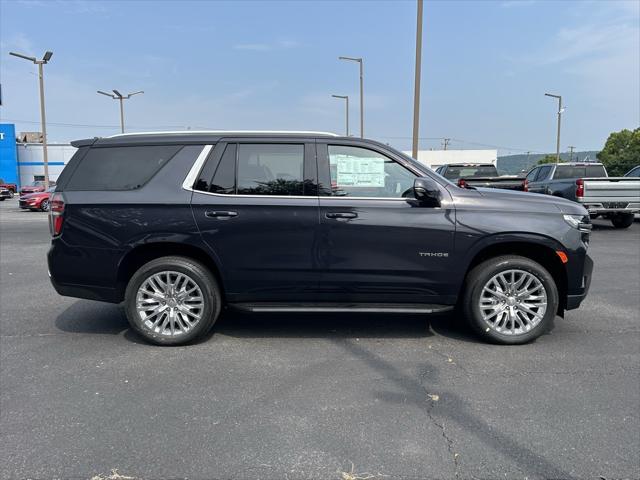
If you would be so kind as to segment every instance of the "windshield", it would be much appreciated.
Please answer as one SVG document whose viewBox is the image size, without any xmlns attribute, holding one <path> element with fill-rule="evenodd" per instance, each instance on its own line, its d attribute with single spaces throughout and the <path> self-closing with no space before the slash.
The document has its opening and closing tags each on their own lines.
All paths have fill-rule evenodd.
<svg viewBox="0 0 640 480">
<path fill-rule="evenodd" d="M 33 181 L 31 184 L 31 186 L 37 187 L 42 186 L 44 186 L 44 181 Z"/>
<path fill-rule="evenodd" d="M 436 177 L 444 183 L 450 185 L 457 186 L 457 185 L 435 171 L 430 168 L 426 165 L 416 160 L 400 151 L 393 149 L 397 154 L 406 160 L 411 164 L 422 171 L 429 170 L 430 174 Z"/>
</svg>

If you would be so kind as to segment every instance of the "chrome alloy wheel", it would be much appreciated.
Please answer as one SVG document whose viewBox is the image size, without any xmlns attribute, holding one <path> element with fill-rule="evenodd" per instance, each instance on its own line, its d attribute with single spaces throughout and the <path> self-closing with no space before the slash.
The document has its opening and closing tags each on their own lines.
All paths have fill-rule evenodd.
<svg viewBox="0 0 640 480">
<path fill-rule="evenodd" d="M 172 271 L 163 271 L 154 274 L 145 280 L 138 289 L 136 297 L 136 308 L 142 323 L 142 327 L 147 329 L 156 334 L 175 337 L 183 335 L 192 330 L 202 317 L 204 309 L 204 298 L 200 288 L 191 277 L 183 273 Z"/>
<path fill-rule="evenodd" d="M 527 333 L 539 324 L 543 319 L 547 309 L 547 291 L 538 277 L 524 270 L 513 269 L 504 271 L 493 276 L 484 286 L 479 301 L 479 308 L 483 319 L 489 327 L 500 334 L 517 336 Z"/>
</svg>

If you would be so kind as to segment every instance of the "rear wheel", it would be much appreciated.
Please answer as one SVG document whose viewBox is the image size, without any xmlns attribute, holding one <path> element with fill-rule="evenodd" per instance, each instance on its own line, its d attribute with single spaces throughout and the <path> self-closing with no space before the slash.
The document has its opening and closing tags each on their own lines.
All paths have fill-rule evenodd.
<svg viewBox="0 0 640 480">
<path fill-rule="evenodd" d="M 221 296 L 215 278 L 205 266 L 198 262 L 189 258 L 172 256 L 155 259 L 142 266 L 133 276 L 127 286 L 125 297 L 125 308 L 128 320 L 132 327 L 148 341 L 161 345 L 181 345 L 195 340 L 207 334 L 218 317 L 221 307 Z"/>
<path fill-rule="evenodd" d="M 546 269 L 536 262 L 527 258 L 518 256 L 502 256 L 487 260 L 474 268 L 468 276 L 463 301 L 463 308 L 466 320 L 475 332 L 484 339 L 495 343 L 508 344 L 521 344 L 533 340 L 551 328 L 557 311 L 559 300 L 557 289 L 553 278 Z"/>
<path fill-rule="evenodd" d="M 611 221 L 614 227 L 620 229 L 629 227 L 633 224 L 634 220 L 634 214 L 632 213 L 627 214 L 626 212 L 621 214 L 617 214 L 611 217 Z"/>
<path fill-rule="evenodd" d="M 40 209 L 41 211 L 45 212 L 49 211 L 50 205 L 49 200 L 46 199 L 41 202 Z"/>
</svg>

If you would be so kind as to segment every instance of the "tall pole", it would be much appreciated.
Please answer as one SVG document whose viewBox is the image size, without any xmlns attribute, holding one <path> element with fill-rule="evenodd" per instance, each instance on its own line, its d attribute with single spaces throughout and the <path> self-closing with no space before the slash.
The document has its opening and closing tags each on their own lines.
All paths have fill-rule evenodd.
<svg viewBox="0 0 640 480">
<path fill-rule="evenodd" d="M 573 160 L 573 155 L 575 147 L 574 146 L 570 146 L 568 147 L 570 151 L 570 162 L 574 161 Z"/>
<path fill-rule="evenodd" d="M 422 41 L 423 7 L 423 0 L 417 0 L 417 16 L 416 39 L 415 79 L 414 84 L 414 109 L 413 128 L 412 151 L 412 157 L 417 160 L 418 154 L 419 124 L 420 91 L 421 73 L 421 59 Z"/>
<path fill-rule="evenodd" d="M 41 122 L 43 149 L 44 176 L 45 190 L 49 190 L 49 179 L 48 158 L 47 139 L 45 105 L 44 88 L 43 69 L 43 63 L 38 63 L 39 84 L 40 98 Z"/>
<path fill-rule="evenodd" d="M 347 95 L 332 95 L 332 97 L 340 99 L 344 99 L 346 103 L 346 135 L 348 138 L 349 134 L 349 96 Z"/>
<path fill-rule="evenodd" d="M 124 125 L 124 108 L 123 110 L 124 99 L 123 97 L 119 97 L 120 111 L 120 117 L 121 129 L 121 133 L 123 133 L 125 132 Z"/>
<path fill-rule="evenodd" d="M 444 150 L 446 151 L 451 139 L 449 138 L 444 138 L 443 141 L 444 146 Z"/>
<path fill-rule="evenodd" d="M 545 96 L 556 98 L 558 101 L 557 124 L 557 134 L 556 157 L 556 163 L 560 163 L 560 144 L 561 122 L 561 116 L 563 111 L 562 104 L 562 96 L 553 94 L 545 93 Z"/>
<path fill-rule="evenodd" d="M 350 57 L 340 56 L 339 59 L 342 60 L 354 61 L 359 63 L 359 70 L 360 92 L 360 137 L 363 138 L 364 136 L 364 115 L 363 82 L 363 58 L 357 57 Z"/>
</svg>

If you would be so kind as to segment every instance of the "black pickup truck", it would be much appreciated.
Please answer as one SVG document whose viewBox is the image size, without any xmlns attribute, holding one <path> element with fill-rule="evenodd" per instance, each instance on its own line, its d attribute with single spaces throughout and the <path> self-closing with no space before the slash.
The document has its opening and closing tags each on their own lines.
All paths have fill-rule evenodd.
<svg viewBox="0 0 640 480">
<path fill-rule="evenodd" d="M 446 164 L 439 167 L 434 171 L 449 180 L 457 183 L 459 187 L 463 188 L 470 187 L 477 187 L 496 188 L 514 190 L 523 190 L 523 183 L 524 177 L 512 176 L 500 176 L 494 164 L 470 163 L 462 164 Z"/>
</svg>

